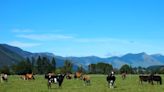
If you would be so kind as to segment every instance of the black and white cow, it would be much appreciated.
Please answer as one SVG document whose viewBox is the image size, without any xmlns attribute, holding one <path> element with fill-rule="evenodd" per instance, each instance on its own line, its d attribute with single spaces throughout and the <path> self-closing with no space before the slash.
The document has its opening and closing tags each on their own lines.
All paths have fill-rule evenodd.
<svg viewBox="0 0 164 92">
<path fill-rule="evenodd" d="M 108 83 L 108 87 L 113 88 L 114 88 L 114 85 L 116 78 L 114 75 L 114 72 L 112 70 L 111 74 L 108 75 L 106 79 Z"/>
<path fill-rule="evenodd" d="M 1 74 L 0 78 L 1 76 L 1 82 L 5 81 L 6 83 L 8 80 L 8 75 L 6 74 Z"/>
<path fill-rule="evenodd" d="M 65 74 L 56 74 L 58 75 L 52 74 L 46 74 L 45 77 L 48 81 L 48 88 L 51 88 L 51 84 L 53 83 L 58 84 L 58 85 L 60 88 L 62 84 L 65 76 Z"/>
</svg>

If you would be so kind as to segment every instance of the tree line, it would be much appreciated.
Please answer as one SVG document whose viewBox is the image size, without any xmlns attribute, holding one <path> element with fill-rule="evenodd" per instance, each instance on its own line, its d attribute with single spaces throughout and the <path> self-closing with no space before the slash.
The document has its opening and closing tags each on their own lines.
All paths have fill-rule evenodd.
<svg viewBox="0 0 164 92">
<path fill-rule="evenodd" d="M 42 57 L 40 56 L 36 58 L 33 57 L 29 58 L 28 58 L 10 66 L 7 66 L 7 65 L 0 68 L 0 73 L 15 74 L 23 74 L 27 73 L 40 74 L 45 74 L 49 72 L 60 73 L 72 73 L 77 71 L 82 72 L 93 74 L 107 74 L 113 71 L 118 74 L 124 73 L 131 74 L 148 74 L 153 72 L 154 73 L 164 74 L 164 68 L 161 68 L 153 70 L 147 68 L 141 67 L 131 67 L 130 65 L 126 64 L 121 66 L 119 69 L 115 68 L 110 64 L 102 62 L 100 62 L 96 64 L 90 64 L 88 65 L 88 69 L 85 68 L 81 65 L 77 66 L 77 69 L 73 69 L 74 66 L 72 62 L 73 61 L 67 60 L 64 61 L 64 65 L 60 67 L 57 67 L 55 58 L 52 58 L 50 59 L 46 57 Z"/>
<path fill-rule="evenodd" d="M 42 57 L 40 56 L 37 58 L 33 58 L 35 57 L 30 58 L 26 58 L 26 59 L 19 62 L 10 66 L 3 66 L 0 70 L 2 72 L 4 72 L 8 74 L 21 74 L 30 73 L 39 74 L 43 74 L 51 71 L 55 71 L 56 69 L 56 63 L 55 58 L 52 58 L 51 60 L 46 57 Z"/>
<path fill-rule="evenodd" d="M 19 62 L 10 66 L 7 66 L 7 65 L 0 68 L 0 73 L 14 74 L 18 74 L 19 75 L 28 73 L 39 74 L 45 74 L 50 72 L 59 73 L 69 73 L 67 72 L 72 73 L 73 71 L 73 64 L 70 60 L 66 60 L 64 61 L 64 65 L 61 67 L 57 67 L 55 58 L 50 59 L 47 57 L 43 57 L 39 56 L 38 58 L 30 57 L 32 58 L 26 58 L 26 59 Z M 80 66 L 78 66 L 77 69 L 77 71 L 83 71 L 83 68 Z"/>
</svg>

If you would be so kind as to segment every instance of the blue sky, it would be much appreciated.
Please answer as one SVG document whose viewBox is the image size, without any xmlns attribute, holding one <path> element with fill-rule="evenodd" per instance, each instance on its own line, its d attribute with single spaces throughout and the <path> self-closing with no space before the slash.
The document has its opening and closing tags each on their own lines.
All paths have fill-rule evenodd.
<svg viewBox="0 0 164 92">
<path fill-rule="evenodd" d="M 33 52 L 51 52 L 56 55 L 67 56 L 89 56 L 93 55 L 103 57 L 108 57 L 116 55 L 122 55 L 128 53 L 136 53 L 145 52 L 149 54 L 153 54 L 158 53 L 164 54 L 164 15 L 164 0 L 0 0 L 0 43 L 4 43 L 19 47 L 25 50 Z"/>
</svg>

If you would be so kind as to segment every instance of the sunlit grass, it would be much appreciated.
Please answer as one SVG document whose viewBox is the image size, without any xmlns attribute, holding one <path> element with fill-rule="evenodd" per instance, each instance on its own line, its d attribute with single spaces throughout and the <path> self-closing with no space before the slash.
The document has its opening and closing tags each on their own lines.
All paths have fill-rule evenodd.
<svg viewBox="0 0 164 92">
<path fill-rule="evenodd" d="M 6 82 L 0 83 L 0 92 L 163 92 L 164 88 L 164 85 L 151 85 L 147 83 L 143 83 L 145 84 L 141 85 L 138 80 L 138 75 L 128 75 L 128 77 L 124 80 L 123 81 L 119 75 L 118 74 L 116 81 L 116 87 L 113 89 L 108 88 L 106 80 L 106 76 L 104 75 L 90 75 L 91 77 L 91 85 L 89 86 L 84 86 L 84 82 L 81 80 L 73 80 L 75 79 L 70 80 L 64 79 L 64 81 L 62 87 L 63 88 L 58 88 L 58 86 L 54 84 L 52 84 L 52 89 L 48 89 L 47 86 L 47 80 L 44 79 L 44 76 L 38 75 L 40 76 L 35 76 L 36 79 L 34 80 L 22 80 L 18 77 L 20 76 L 9 76 L 9 81 L 5 83 Z M 164 77 L 162 74 L 162 79 L 164 79 Z"/>
</svg>

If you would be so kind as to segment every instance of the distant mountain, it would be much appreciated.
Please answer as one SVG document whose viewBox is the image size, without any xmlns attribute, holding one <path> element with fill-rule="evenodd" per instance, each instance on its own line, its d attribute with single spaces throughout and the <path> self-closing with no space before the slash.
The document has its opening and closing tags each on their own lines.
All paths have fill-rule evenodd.
<svg viewBox="0 0 164 92">
<path fill-rule="evenodd" d="M 50 60 L 54 57 L 58 57 L 56 58 L 55 58 L 57 62 L 56 62 L 58 66 L 62 66 L 64 62 L 64 60 L 62 59 L 65 59 L 60 57 L 59 59 L 59 56 L 55 56 L 54 54 L 46 52 L 42 53 L 33 53 L 26 51 L 23 50 L 17 47 L 12 46 L 5 44 L 0 44 L 0 67 L 4 66 L 5 65 L 9 65 L 9 66 L 16 63 L 20 62 L 22 60 L 26 59 L 28 57 L 35 57 L 36 60 L 39 56 L 44 57 L 48 57 Z"/>
<path fill-rule="evenodd" d="M 1 47 L 2 45 L 2 47 L 11 51 L 19 55 L 20 56 L 25 58 L 30 56 L 32 53 L 27 51 L 25 51 L 17 47 L 12 46 L 5 44 L 0 44 Z M 2 48 L 2 50 L 3 50 L 3 49 Z"/>
<path fill-rule="evenodd" d="M 0 44 L 0 67 L 4 65 L 11 65 L 24 59 L 28 57 L 33 57 L 37 58 L 39 56 L 43 57 L 44 56 L 50 58 L 48 59 L 53 59 L 51 58 L 55 57 L 56 61 L 58 67 L 63 66 L 64 62 L 66 59 L 71 60 L 74 65 L 75 65 L 74 68 L 82 65 L 86 69 L 89 64 L 94 63 L 103 62 L 111 64 L 115 67 L 118 68 L 122 66 L 123 64 L 127 64 L 133 66 L 131 67 L 143 66 L 141 67 L 146 67 L 154 65 L 164 65 L 164 56 L 160 54 L 149 55 L 143 52 L 137 54 L 129 53 L 125 55 L 120 57 L 116 56 L 111 57 L 107 58 L 101 58 L 96 56 L 78 57 L 67 57 L 57 56 L 52 53 L 45 52 L 43 53 L 33 53 L 26 51 L 23 50 L 17 47 L 12 46 L 5 44 Z"/>
<path fill-rule="evenodd" d="M 9 49 L 9 46 L 5 44 L 0 44 L 0 67 L 6 65 L 11 65 L 17 62 L 18 61 L 20 61 L 24 59 L 24 57 L 16 52 L 16 51 Z M 15 49 L 15 47 L 12 48 Z"/>
<path fill-rule="evenodd" d="M 150 56 L 161 62 L 162 63 L 164 63 L 164 56 L 160 54 L 155 54 Z"/>
<path fill-rule="evenodd" d="M 150 55 L 147 54 L 143 52 L 142 53 L 134 54 L 127 54 L 121 57 L 120 60 L 121 60 L 131 65 L 132 66 L 140 66 L 147 67 L 153 65 L 158 65 L 163 64 L 155 58 L 154 58 Z"/>
<path fill-rule="evenodd" d="M 164 64 L 164 62 L 163 61 L 159 61 L 159 59 L 151 56 L 152 55 L 145 54 L 147 53 L 141 52 L 143 53 L 134 54 L 130 53 L 120 57 L 115 56 L 113 57 L 106 58 L 102 58 L 94 56 L 82 57 L 66 57 L 71 60 L 73 60 L 71 61 L 82 65 L 86 67 L 91 63 L 94 63 L 103 62 L 111 64 L 115 67 L 119 68 L 120 67 L 124 64 L 127 64 L 133 66 L 131 67 L 143 66 L 141 67 L 146 67 L 154 65 L 160 65 Z M 164 59 L 164 56 L 163 58 L 161 57 L 160 56 L 160 60 Z"/>
<path fill-rule="evenodd" d="M 146 69 L 154 71 L 156 70 L 159 70 L 163 68 L 164 70 L 164 65 L 152 65 L 154 66 L 150 66 Z"/>
</svg>

